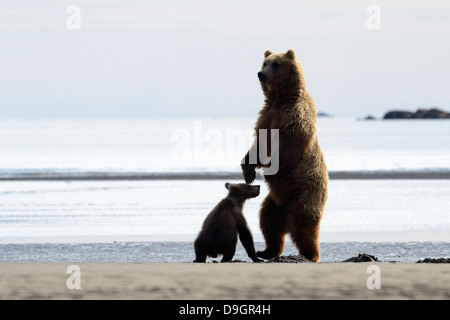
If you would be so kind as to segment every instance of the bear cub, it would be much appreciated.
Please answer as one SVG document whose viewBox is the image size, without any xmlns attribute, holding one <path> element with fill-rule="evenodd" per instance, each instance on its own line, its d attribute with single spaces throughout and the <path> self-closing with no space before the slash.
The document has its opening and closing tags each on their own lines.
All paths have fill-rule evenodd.
<svg viewBox="0 0 450 320">
<path fill-rule="evenodd" d="M 221 201 L 208 215 L 203 224 L 202 229 L 194 243 L 196 258 L 193 262 L 205 262 L 208 256 L 215 258 L 220 254 L 223 255 L 221 262 L 227 262 L 231 261 L 235 253 L 238 237 L 238 235 L 249 257 L 255 262 L 259 262 L 264 261 L 257 257 L 254 246 L 253 238 L 242 211 L 244 203 L 247 199 L 257 197 L 260 192 L 260 185 L 250 185 L 245 183 L 233 184 L 227 182 L 225 186 L 229 191 L 228 196 Z"/>
</svg>

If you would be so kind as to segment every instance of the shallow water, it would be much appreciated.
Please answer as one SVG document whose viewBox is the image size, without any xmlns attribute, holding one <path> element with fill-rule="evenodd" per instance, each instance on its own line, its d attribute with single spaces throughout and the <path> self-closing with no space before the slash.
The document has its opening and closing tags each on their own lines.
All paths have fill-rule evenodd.
<svg viewBox="0 0 450 320">
<path fill-rule="evenodd" d="M 195 255 L 192 242 L 120 242 L 116 243 L 104 243 L 64 244 L 59 243 L 49 244 L 6 244 L 0 245 L 0 262 L 6 263 L 31 262 L 59 262 L 72 263 L 95 262 L 120 262 L 133 263 L 156 262 L 191 262 L 195 259 Z M 450 242 L 323 242 L 321 246 L 321 262 L 341 262 L 360 253 L 366 253 L 374 255 L 381 261 L 416 262 L 425 258 L 450 257 Z M 234 259 L 238 259 L 251 262 L 241 244 L 239 242 Z M 283 255 L 297 255 L 297 251 L 291 243 L 287 241 Z M 255 246 L 256 250 L 264 249 L 264 243 L 256 241 Z M 216 259 L 207 258 L 209 262 L 213 260 L 220 261 L 220 257 Z"/>
<path fill-rule="evenodd" d="M 154 241 L 159 238 L 165 241 L 193 241 L 200 228 L 205 217 L 227 193 L 224 180 L 194 180 L 190 181 L 174 180 L 156 181 L 47 181 L 9 182 L 0 184 L 0 243 L 17 242 L 48 242 L 51 237 L 53 242 L 105 242 L 101 239 L 128 241 L 126 237 L 141 237 L 140 241 Z M 450 196 L 450 180 L 330 180 L 329 197 L 321 227 L 321 240 L 326 241 L 450 241 Z M 258 219 L 259 206 L 269 190 L 262 182 L 260 196 L 245 202 L 244 213 L 256 241 L 263 241 Z"/>
</svg>

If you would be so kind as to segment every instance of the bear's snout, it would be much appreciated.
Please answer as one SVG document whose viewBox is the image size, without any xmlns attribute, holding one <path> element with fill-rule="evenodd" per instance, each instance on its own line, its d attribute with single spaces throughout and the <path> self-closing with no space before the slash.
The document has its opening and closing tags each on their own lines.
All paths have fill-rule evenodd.
<svg viewBox="0 0 450 320">
<path fill-rule="evenodd" d="M 266 80 L 267 80 L 265 75 L 264 73 L 260 71 L 257 75 L 259 80 L 262 82 L 266 82 Z"/>
<path fill-rule="evenodd" d="M 253 186 L 252 186 L 255 197 L 257 197 L 260 193 L 260 187 L 259 185 L 255 185 Z"/>
</svg>

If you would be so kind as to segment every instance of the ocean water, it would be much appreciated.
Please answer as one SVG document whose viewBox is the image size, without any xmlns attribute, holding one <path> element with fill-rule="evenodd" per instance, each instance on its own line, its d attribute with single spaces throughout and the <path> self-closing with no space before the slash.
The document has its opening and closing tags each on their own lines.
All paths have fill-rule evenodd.
<svg viewBox="0 0 450 320">
<path fill-rule="evenodd" d="M 0 177 L 22 174 L 66 172 L 74 173 L 87 172 L 184 172 L 239 171 L 240 161 L 252 142 L 252 129 L 256 120 L 252 118 L 225 119 L 160 119 L 128 120 L 60 120 L 0 121 Z M 329 171 L 428 170 L 450 171 L 450 120 L 417 120 L 361 121 L 345 118 L 319 118 L 317 124 L 319 140 L 325 155 Z"/>
<path fill-rule="evenodd" d="M 149 120 L 94 120 L 0 121 L 0 261 L 145 261 L 192 261 L 192 244 L 206 215 L 226 195 L 225 182 L 241 182 L 241 180 L 207 179 L 165 179 L 164 175 L 170 173 L 238 172 L 240 160 L 252 142 L 253 119 L 165 119 Z M 330 179 L 329 198 L 321 227 L 322 256 L 324 261 L 339 261 L 362 252 L 378 255 L 385 260 L 411 261 L 426 257 L 450 256 L 450 179 L 412 179 L 407 175 L 401 179 Z M 318 118 L 318 136 L 330 171 L 358 172 L 363 171 L 404 172 L 430 172 L 447 177 L 450 170 L 450 121 L 443 120 L 395 121 L 357 121 L 353 119 Z M 245 203 L 244 212 L 258 247 L 264 246 L 258 223 L 258 209 L 268 190 L 261 179 L 256 181 L 262 185 L 260 196 Z M 160 179 L 103 179 L 123 173 L 143 174 L 160 173 Z M 285 253 L 296 253 L 288 237 Z"/>
</svg>

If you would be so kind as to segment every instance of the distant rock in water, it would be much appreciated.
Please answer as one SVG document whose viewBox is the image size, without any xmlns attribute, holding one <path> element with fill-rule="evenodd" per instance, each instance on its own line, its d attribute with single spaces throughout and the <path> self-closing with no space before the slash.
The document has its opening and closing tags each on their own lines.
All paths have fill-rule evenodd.
<svg viewBox="0 0 450 320">
<path fill-rule="evenodd" d="M 387 112 L 382 119 L 450 119 L 450 113 L 434 108 L 429 109 L 419 109 L 415 112 L 405 111 L 395 111 L 397 110 Z"/>
<path fill-rule="evenodd" d="M 378 119 L 374 116 L 369 114 L 370 115 L 365 116 L 367 117 L 361 118 L 357 118 L 358 121 L 376 120 Z"/>
<path fill-rule="evenodd" d="M 325 112 L 317 112 L 317 116 L 320 117 L 333 117 L 333 116 Z"/>
</svg>

